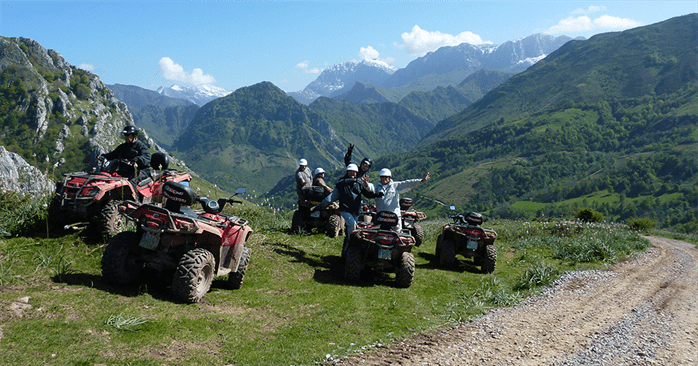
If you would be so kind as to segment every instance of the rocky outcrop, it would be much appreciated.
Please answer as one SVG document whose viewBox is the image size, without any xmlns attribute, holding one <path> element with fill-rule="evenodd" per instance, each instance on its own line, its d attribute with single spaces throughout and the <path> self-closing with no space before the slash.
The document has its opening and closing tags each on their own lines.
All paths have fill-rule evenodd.
<svg viewBox="0 0 698 366">
<path fill-rule="evenodd" d="M 0 146 L 0 190 L 4 193 L 9 191 L 24 195 L 44 195 L 51 194 L 55 189 L 55 183 L 50 179 L 39 169 L 29 164 L 20 156 L 14 153 L 7 151 L 4 146 Z"/>
</svg>

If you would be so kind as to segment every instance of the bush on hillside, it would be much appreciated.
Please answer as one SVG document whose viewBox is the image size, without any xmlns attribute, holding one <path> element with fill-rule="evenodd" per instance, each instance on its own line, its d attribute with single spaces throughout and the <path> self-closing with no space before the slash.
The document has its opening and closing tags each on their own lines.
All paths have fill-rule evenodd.
<svg viewBox="0 0 698 366">
<path fill-rule="evenodd" d="M 587 222 L 600 222 L 604 220 L 604 215 L 601 213 L 590 208 L 581 208 L 575 214 L 576 218 L 582 221 Z"/>
<path fill-rule="evenodd" d="M 637 231 L 643 231 L 652 229 L 655 225 L 654 221 L 648 218 L 632 218 L 627 220 L 627 223 L 630 228 Z"/>
<path fill-rule="evenodd" d="M 42 197 L 22 196 L 12 192 L 2 192 L 0 195 L 0 237 L 4 237 L 15 236 L 25 234 L 38 228 L 46 218 L 48 197 Z"/>
</svg>

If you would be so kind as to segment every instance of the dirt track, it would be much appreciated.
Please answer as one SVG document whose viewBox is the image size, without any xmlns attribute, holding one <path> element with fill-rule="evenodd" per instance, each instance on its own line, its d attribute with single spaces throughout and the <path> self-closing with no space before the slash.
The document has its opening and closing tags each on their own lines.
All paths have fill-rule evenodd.
<svg viewBox="0 0 698 366">
<path fill-rule="evenodd" d="M 470 323 L 428 334 L 421 334 L 410 340 L 367 354 L 341 360 L 339 364 L 350 365 L 629 365 L 698 365 L 698 288 L 698 250 L 692 245 L 679 241 L 654 237 L 648 237 L 653 245 L 646 253 L 618 264 L 607 271 L 595 271 L 572 274 L 546 296 L 529 298 L 523 305 L 512 308 L 494 310 Z"/>
</svg>

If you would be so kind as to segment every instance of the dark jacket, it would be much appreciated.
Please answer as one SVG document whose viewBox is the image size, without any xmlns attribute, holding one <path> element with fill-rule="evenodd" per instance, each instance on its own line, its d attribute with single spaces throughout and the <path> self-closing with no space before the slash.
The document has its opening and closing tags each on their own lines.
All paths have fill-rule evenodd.
<svg viewBox="0 0 698 366">
<path fill-rule="evenodd" d="M 109 160 L 118 159 L 123 159 L 137 163 L 140 171 L 150 167 L 151 154 L 146 145 L 141 142 L 136 140 L 134 143 L 123 143 L 118 146 L 111 152 L 103 154 L 104 157 Z M 118 168 L 119 175 L 130 178 L 135 177 L 135 170 L 133 166 L 121 163 Z"/>
<path fill-rule="evenodd" d="M 324 209 L 326 207 L 333 201 L 339 200 L 339 211 L 344 212 L 348 212 L 354 216 L 358 216 L 361 206 L 361 196 L 362 194 L 368 198 L 374 198 L 378 195 L 365 189 L 361 180 L 355 178 L 351 178 L 345 175 L 336 183 L 335 188 L 318 206 L 316 210 Z"/>
</svg>

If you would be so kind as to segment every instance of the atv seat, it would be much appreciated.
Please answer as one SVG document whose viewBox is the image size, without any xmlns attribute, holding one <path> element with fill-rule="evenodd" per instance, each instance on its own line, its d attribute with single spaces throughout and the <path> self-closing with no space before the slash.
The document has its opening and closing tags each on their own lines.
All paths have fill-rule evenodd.
<svg viewBox="0 0 698 366">
<path fill-rule="evenodd" d="M 397 229 L 398 219 L 399 221 L 398 215 L 393 212 L 389 211 L 380 211 L 377 215 L 375 220 L 376 224 L 380 227 L 380 230 L 390 230 L 394 231 Z"/>
<path fill-rule="evenodd" d="M 196 217 L 196 214 L 190 206 L 195 202 L 197 195 L 191 188 L 182 184 L 171 181 L 167 181 L 163 187 L 163 195 L 166 199 L 165 206 L 167 210 L 187 215 Z"/>
</svg>

